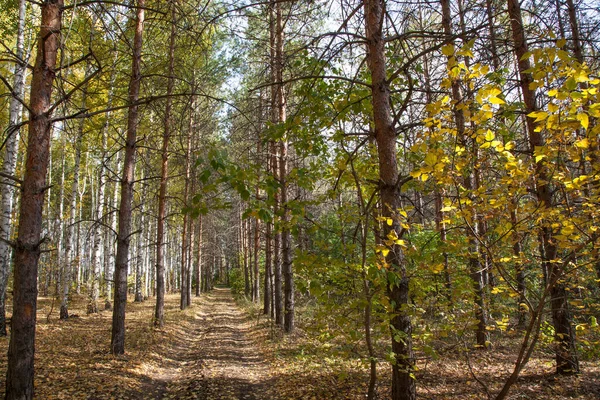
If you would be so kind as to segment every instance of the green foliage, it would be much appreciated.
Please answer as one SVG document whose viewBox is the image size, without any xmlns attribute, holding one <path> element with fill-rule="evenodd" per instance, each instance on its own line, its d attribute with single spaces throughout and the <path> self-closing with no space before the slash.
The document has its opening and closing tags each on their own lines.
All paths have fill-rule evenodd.
<svg viewBox="0 0 600 400">
<path fill-rule="evenodd" d="M 244 295 L 245 286 L 243 273 L 241 268 L 234 268 L 229 271 L 229 283 L 231 291 L 234 296 L 239 297 Z"/>
</svg>

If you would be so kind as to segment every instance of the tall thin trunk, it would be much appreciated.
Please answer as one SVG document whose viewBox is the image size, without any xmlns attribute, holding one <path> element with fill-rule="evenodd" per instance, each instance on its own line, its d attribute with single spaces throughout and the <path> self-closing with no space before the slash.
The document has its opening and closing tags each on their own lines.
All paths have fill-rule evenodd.
<svg viewBox="0 0 600 400">
<path fill-rule="evenodd" d="M 239 215 L 240 221 L 240 233 L 241 253 L 243 266 L 244 280 L 244 293 L 246 297 L 250 296 L 250 278 L 248 260 L 248 237 L 247 239 L 248 230 L 247 228 L 248 220 L 242 218 L 241 207 L 240 205 Z"/>
<path fill-rule="evenodd" d="M 73 256 L 74 241 L 76 240 L 76 229 L 75 220 L 77 208 L 77 201 L 79 180 L 81 157 L 81 151 L 83 131 L 83 120 L 81 120 L 78 130 L 75 145 L 74 168 L 72 185 L 71 190 L 71 199 L 69 207 L 69 216 L 67 222 L 67 234 L 65 238 L 65 255 L 63 263 L 58 267 L 62 269 L 61 278 L 62 283 L 60 314 L 60 319 L 68 319 L 68 297 L 73 267 L 75 263 L 75 259 Z M 85 94 L 84 92 L 83 107 L 85 109 Z"/>
<path fill-rule="evenodd" d="M 145 227 L 145 210 L 147 194 L 147 185 L 144 184 L 141 197 L 140 198 L 138 222 L 138 234 L 136 254 L 135 283 L 134 302 L 143 302 L 142 286 L 144 258 L 145 254 L 143 247 Z M 144 181 L 147 174 L 144 168 L 144 175 L 141 180 Z"/>
<path fill-rule="evenodd" d="M 516 273 L 517 291 L 519 296 L 517 305 L 519 316 L 517 326 L 520 329 L 525 329 L 527 322 L 527 318 L 528 312 L 522 305 L 526 304 L 526 293 L 525 266 L 520 263 L 515 266 Z M 513 243 L 513 254 L 518 261 L 522 256 L 522 239 L 520 234 L 515 230 L 512 237 Z M 511 221 L 513 227 L 517 227 L 517 202 L 514 200 L 512 206 L 515 208 L 510 211 Z"/>
<path fill-rule="evenodd" d="M 117 221 L 118 211 L 117 206 L 119 199 L 119 192 L 116 181 L 112 185 L 112 210 L 110 220 L 110 230 L 106 230 L 105 255 L 105 278 L 106 294 L 105 309 L 110 309 L 113 296 L 112 289 L 114 286 L 113 281 L 114 271 L 114 267 L 116 263 L 116 238 L 114 233 L 117 231 Z M 121 163 L 121 151 L 118 151 L 115 166 L 116 169 Z M 98 291 L 92 293 L 97 303 L 98 295 Z"/>
<path fill-rule="evenodd" d="M 105 119 L 101 132 L 100 164 L 98 173 L 97 196 L 96 206 L 94 216 L 95 221 L 92 228 L 93 234 L 92 254 L 90 262 L 92 281 L 92 289 L 89 294 L 94 293 L 94 288 L 99 286 L 102 261 L 101 261 L 103 236 L 102 221 L 104 218 L 104 207 L 106 191 L 106 170 L 105 166 L 106 158 L 106 151 L 108 143 L 108 134 L 110 123 L 111 112 L 106 112 Z M 116 66 L 114 62 L 111 74 L 107 103 L 107 108 L 110 109 L 113 103 L 115 80 L 116 80 Z M 90 298 L 90 304 L 95 304 L 97 309 L 98 296 L 94 299 Z M 78 288 L 80 285 L 80 277 L 78 277 Z M 107 257 L 107 252 L 103 255 Z M 115 61 L 117 60 L 115 55 Z"/>
<path fill-rule="evenodd" d="M 196 242 L 195 238 L 196 232 L 196 228 L 195 219 L 190 216 L 188 219 L 188 244 L 188 253 L 187 257 L 188 261 L 187 272 L 188 270 L 187 297 L 187 305 L 190 306 L 192 297 L 193 289 L 192 285 L 193 285 L 195 258 L 194 258 Z M 195 180 L 192 180 L 191 195 L 193 196 L 195 189 Z"/>
<path fill-rule="evenodd" d="M 189 285 L 191 276 L 189 254 L 189 248 L 191 244 L 189 235 L 190 225 L 190 217 L 189 213 L 184 213 L 183 218 L 183 226 L 181 240 L 181 290 L 180 309 L 184 311 L 190 304 L 190 289 Z M 191 154 L 192 148 L 193 124 L 195 109 L 194 101 L 192 99 L 189 127 L 189 131 L 187 135 L 185 154 L 185 161 L 184 190 L 183 199 L 185 207 L 189 207 L 191 167 Z"/>
<path fill-rule="evenodd" d="M 172 131 L 172 119 L 171 115 L 172 101 L 171 95 L 174 87 L 174 67 L 176 28 L 176 0 L 170 1 L 172 23 L 169 44 L 169 70 L 167 86 L 167 95 L 165 109 L 163 138 L 161 154 L 161 173 L 158 206 L 156 250 L 156 303 L 154 321 L 155 326 L 162 326 L 164 318 L 165 274 L 164 255 L 164 235 L 167 200 L 168 162 L 169 152 L 169 143 Z"/>
<path fill-rule="evenodd" d="M 284 322 L 283 303 L 282 267 L 281 258 L 281 228 L 277 222 L 281 202 L 279 190 L 274 192 L 273 207 L 273 214 L 276 219 L 274 223 L 273 238 L 273 263 L 274 285 L 274 301 L 275 321 L 276 325 L 283 326 Z M 277 71 L 278 65 L 276 45 L 277 46 L 278 27 L 276 15 L 276 2 L 272 0 L 269 10 L 270 36 L 271 79 L 271 83 L 276 83 L 278 78 Z M 279 122 L 279 103 L 278 99 L 279 85 L 272 84 L 271 89 L 271 122 L 275 124 Z M 279 146 L 272 140 L 270 144 L 271 158 L 271 171 L 273 176 L 276 180 L 280 179 L 279 175 L 280 169 L 278 166 L 280 161 L 279 155 Z"/>
<path fill-rule="evenodd" d="M 77 234 L 77 227 L 75 224 L 75 220 L 77 209 L 77 199 L 79 191 L 79 180 L 81 159 L 82 143 L 84 131 L 85 120 L 81 119 L 78 126 L 74 146 L 75 153 L 74 156 L 73 179 L 71 189 L 71 201 L 69 207 L 69 216 L 67 222 L 67 234 L 65 238 L 65 261 L 58 267 L 63 269 L 61 275 L 62 285 L 60 313 L 60 319 L 66 319 L 69 317 L 68 312 L 68 295 L 72 279 L 73 267 L 75 266 L 77 257 L 73 257 L 73 251 Z M 87 95 L 88 85 L 85 84 L 82 89 L 82 94 L 81 109 L 86 109 L 87 103 Z M 91 72 L 91 66 L 88 60 L 86 67 L 85 79 L 87 80 Z M 93 41 L 94 34 L 92 29 L 90 36 L 90 46 Z"/>
<path fill-rule="evenodd" d="M 253 244 L 254 236 L 252 226 L 252 220 L 248 218 L 247 222 L 247 234 L 248 262 L 248 266 L 250 282 L 250 298 L 253 303 L 256 300 L 254 294 L 254 259 L 255 257 Z"/>
<path fill-rule="evenodd" d="M 52 268 L 51 265 L 53 261 L 50 257 L 42 257 L 42 261 L 45 259 L 43 283 L 42 286 L 42 295 L 46 298 L 49 294 L 49 289 L 51 278 L 51 272 Z M 52 172 L 53 168 L 52 149 L 52 141 L 50 144 L 49 155 L 47 180 L 50 184 L 47 190 L 46 195 L 47 210 L 52 210 L 52 195 L 51 197 L 52 191 L 51 184 L 53 181 Z M 52 218 L 57 219 L 54 215 L 50 216 L 50 212 L 48 212 L 48 216 L 47 218 L 51 219 Z M 57 258 L 61 257 L 60 256 L 60 251 L 56 251 Z M 60 245 L 59 247 L 57 243 L 57 248 L 60 249 Z M 52 138 L 52 133 L 50 135 Z M 56 225 L 53 220 L 54 225 Z M 52 126 L 50 129 L 52 130 Z"/>
<path fill-rule="evenodd" d="M 6 291 L 11 261 L 11 248 L 7 242 L 11 237 L 11 223 L 15 192 L 15 182 L 7 178 L 1 178 L 0 183 L 1 206 L 0 219 L 0 243 L 0 336 L 7 336 L 5 309 Z M 22 117 L 22 106 L 19 100 L 13 97 L 10 101 L 9 108 L 9 124 L 7 130 L 7 137 L 5 145 L 5 153 L 1 172 L 6 176 L 13 176 L 16 170 L 20 125 Z M 13 87 L 16 96 L 23 100 L 25 89 L 25 77 L 26 67 L 24 46 L 26 6 L 26 0 L 19 0 L 19 14 L 17 32 L 16 54 L 17 61 L 14 72 Z"/>
<path fill-rule="evenodd" d="M 50 146 L 51 118 L 50 111 L 57 56 L 60 43 L 60 35 L 63 0 L 47 0 L 42 5 L 42 14 L 38 39 L 36 60 L 33 72 L 30 93 L 29 128 L 27 152 L 24 178 L 21 187 L 20 217 L 17 237 L 15 245 L 13 295 L 13 312 L 11 322 L 11 332 L 8 353 L 8 364 L 6 380 L 6 399 L 32 399 L 34 395 L 34 351 L 37 303 L 37 275 L 41 244 L 42 215 Z"/>
<path fill-rule="evenodd" d="M 280 232 L 281 230 L 281 267 L 284 279 L 284 330 L 289 333 L 294 330 L 295 324 L 294 281 L 292 258 L 290 220 L 290 211 L 288 205 L 288 185 L 287 181 L 288 159 L 288 145 L 286 136 L 285 134 L 280 143 L 279 150 L 279 168 L 280 202 L 283 210 L 282 214 Z M 278 117 L 278 123 L 284 123 L 286 120 L 286 104 L 283 80 L 284 56 L 284 31 L 282 9 L 282 4 L 278 1 L 275 6 L 276 8 L 275 67 L 276 98 Z"/>
<path fill-rule="evenodd" d="M 383 35 L 383 24 L 385 12 L 385 0 L 363 0 L 365 17 L 365 31 L 367 51 L 367 64 L 371 77 L 371 89 L 373 112 L 373 120 L 379 165 L 380 195 L 383 217 L 393 222 L 384 224 L 383 238 L 393 235 L 400 237 L 402 233 L 398 211 L 401 207 L 400 198 L 399 175 L 397 157 L 396 135 L 391 112 L 391 94 L 387 76 L 385 54 L 385 41 Z M 387 295 L 392 305 L 391 330 L 392 351 L 396 360 L 392 365 L 392 400 L 416 400 L 416 383 L 413 377 L 415 361 L 412 345 L 412 324 L 407 312 L 409 297 L 409 277 L 407 273 L 405 255 L 399 244 L 393 244 L 384 259 L 394 277 L 387 285 Z"/>
<path fill-rule="evenodd" d="M 203 219 L 200 215 L 197 220 L 197 231 L 196 268 L 196 290 L 195 294 L 197 298 L 200 295 L 202 288 L 202 257 L 203 235 Z"/>
<path fill-rule="evenodd" d="M 572 324 L 572 319 L 569 307 L 566 284 L 562 281 L 563 269 L 562 265 L 554 262 L 558 255 L 558 249 L 553 236 L 552 228 L 548 222 L 543 221 L 540 230 L 540 249 L 543 271 L 547 271 L 548 277 L 547 282 L 550 292 L 553 325 L 555 330 L 556 352 L 556 371 L 560 374 L 573 374 L 579 372 L 579 362 L 575 342 L 575 334 Z M 519 83 L 526 109 L 526 115 L 538 110 L 535 98 L 535 91 L 530 86 L 532 78 L 529 72 L 531 65 L 527 56 L 528 50 L 523 24 L 520 5 L 518 0 L 507 0 L 513 38 L 515 55 L 518 61 Z M 551 183 L 552 179 L 547 165 L 543 161 L 536 163 L 534 174 L 535 181 L 533 189 L 542 210 L 549 209 L 555 207 L 552 200 L 553 189 Z M 536 147 L 540 148 L 545 146 L 545 139 L 541 131 L 536 131 L 534 118 L 526 117 L 526 124 L 529 137 L 529 151 L 532 156 Z"/>
<path fill-rule="evenodd" d="M 272 315 L 272 289 L 271 285 L 272 277 L 272 224 L 270 221 L 266 221 L 265 238 L 265 269 L 263 291 L 264 296 L 263 301 L 263 315 Z"/>
<path fill-rule="evenodd" d="M 117 249 L 115 269 L 115 291 L 113 313 L 111 344 L 111 353 L 116 355 L 125 353 L 125 309 L 127 298 L 127 280 L 128 260 L 131 230 L 131 222 L 136 144 L 136 140 L 138 120 L 138 104 L 141 80 L 142 37 L 144 24 L 145 6 L 145 0 L 137 0 L 137 13 L 133 45 L 132 72 L 129 88 L 129 103 L 124 163 L 120 190 L 121 194 L 119 213 L 119 228 L 117 238 Z"/>
<path fill-rule="evenodd" d="M 64 226 L 65 222 L 64 217 L 64 210 L 66 198 L 65 193 L 66 158 L 61 156 L 61 169 L 59 185 L 59 198 L 58 213 L 54 215 L 55 221 L 54 226 L 55 234 L 57 238 L 56 265 L 50 266 L 50 277 L 52 277 L 56 271 L 56 274 L 60 274 L 62 266 L 64 262 L 63 258 L 64 238 L 65 237 Z M 57 275 L 56 284 L 56 297 L 59 298 L 59 278 Z M 66 148 L 66 134 L 61 139 L 61 145 Z M 48 179 L 50 184 L 54 183 L 50 175 Z M 50 206 L 50 195 L 48 198 L 48 203 Z"/>
<path fill-rule="evenodd" d="M 568 10 L 573 46 L 573 51 L 576 58 L 578 62 L 583 63 L 583 51 L 580 38 L 579 26 L 577 16 L 577 11 L 573 0 L 566 0 Z"/>
<path fill-rule="evenodd" d="M 253 268 L 254 272 L 253 287 L 253 298 L 256 303 L 259 303 L 260 294 L 259 291 L 260 284 L 259 263 L 260 239 L 260 222 L 258 218 L 255 218 L 254 223 L 254 253 Z"/>
<path fill-rule="evenodd" d="M 444 188 L 437 188 L 435 192 L 435 217 L 436 229 L 439 233 L 441 243 L 443 248 L 442 252 L 443 260 L 443 271 L 444 277 L 445 295 L 450 303 L 452 296 L 452 285 L 449 264 L 449 256 L 446 249 L 447 237 L 447 232 L 444 212 L 442 211 L 443 207 Z M 434 100 L 431 84 L 431 79 L 428 56 L 424 56 L 423 69 L 425 88 L 425 98 L 426 104 L 432 104 Z M 423 17 L 420 13 L 419 20 L 422 23 Z"/>
<path fill-rule="evenodd" d="M 486 348 L 488 340 L 487 321 L 487 307 L 485 301 L 485 285 L 483 271 L 480 259 L 480 251 L 478 239 L 480 232 L 479 214 L 473 209 L 467 230 L 469 253 L 469 267 L 475 295 L 475 316 L 477 320 L 476 343 L 479 348 Z M 470 149 L 472 154 L 472 162 L 469 169 L 464 172 L 463 183 L 470 201 L 474 204 L 476 200 L 475 193 L 478 187 L 477 180 L 476 161 L 478 157 L 477 152 L 477 145 L 466 132 L 466 124 L 463 106 L 463 100 L 460 87 L 460 82 L 453 78 L 451 86 L 451 93 L 454 104 L 454 117 L 458 137 L 465 149 Z M 452 23 L 449 0 L 441 0 L 443 18 L 442 23 L 445 34 L 448 38 L 452 38 Z M 455 57 L 449 56 L 449 61 Z M 459 8 L 462 15 L 462 7 Z"/>
</svg>

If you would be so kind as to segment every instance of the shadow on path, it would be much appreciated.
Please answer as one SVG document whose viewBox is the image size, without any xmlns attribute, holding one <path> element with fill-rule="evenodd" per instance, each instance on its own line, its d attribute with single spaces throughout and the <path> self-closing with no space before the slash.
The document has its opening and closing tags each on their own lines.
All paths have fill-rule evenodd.
<svg viewBox="0 0 600 400">
<path fill-rule="evenodd" d="M 229 289 L 217 287 L 213 292 L 207 295 L 196 309 L 193 321 L 183 324 L 176 329 L 174 335 L 168 338 L 167 342 L 160 344 L 160 360 L 156 360 L 159 367 L 142 378 L 146 387 L 148 398 L 160 399 L 167 398 L 175 399 L 238 400 L 264 400 L 275 399 L 268 389 L 273 386 L 272 378 L 258 346 L 254 344 L 249 334 L 252 327 L 250 318 L 243 313 L 234 302 Z"/>
</svg>

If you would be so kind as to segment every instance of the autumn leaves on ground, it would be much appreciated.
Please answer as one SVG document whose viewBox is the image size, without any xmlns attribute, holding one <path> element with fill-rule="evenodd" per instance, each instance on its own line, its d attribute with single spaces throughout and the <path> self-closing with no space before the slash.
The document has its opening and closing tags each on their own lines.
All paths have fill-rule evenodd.
<svg viewBox="0 0 600 400">
<path fill-rule="evenodd" d="M 35 397 L 41 399 L 206 399 L 266 400 L 271 399 L 363 399 L 367 389 L 368 377 L 366 365 L 357 357 L 334 357 L 331 343 L 324 346 L 301 331 L 290 337 L 282 336 L 260 312 L 238 306 L 227 288 L 216 288 L 213 292 L 194 299 L 193 306 L 185 311 L 178 310 L 179 295 L 167 295 L 164 329 L 152 328 L 153 302 L 129 303 L 127 318 L 127 351 L 125 356 L 115 357 L 109 354 L 111 311 L 85 315 L 85 298 L 75 298 L 72 319 L 59 320 L 56 305 L 50 298 L 41 298 L 38 313 L 38 331 L 36 351 Z M 453 348 L 441 353 L 437 360 L 424 357 L 420 359 L 418 377 L 421 399 L 487 399 L 486 390 L 497 390 L 510 371 L 515 351 L 510 345 L 500 345 L 492 352 L 473 351 L 469 353 Z M 554 376 L 551 354 L 539 354 L 528 366 L 513 393 L 512 399 L 596 399 L 600 397 L 599 367 L 591 362 L 584 363 L 584 374 L 576 378 Z M 388 398 L 389 378 L 388 365 L 381 361 L 379 368 L 378 394 L 380 399 Z M 6 352 L 7 338 L 0 342 L 2 354 Z M 6 358 L 1 358 L 1 369 L 6 369 Z M 4 382 L 0 382 L 0 390 L 4 390 Z"/>
</svg>

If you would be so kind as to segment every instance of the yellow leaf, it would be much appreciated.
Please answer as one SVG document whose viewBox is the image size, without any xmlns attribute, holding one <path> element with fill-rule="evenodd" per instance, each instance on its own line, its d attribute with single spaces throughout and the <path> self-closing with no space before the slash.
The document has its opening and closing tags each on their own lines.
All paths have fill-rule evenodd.
<svg viewBox="0 0 600 400">
<path fill-rule="evenodd" d="M 431 270 L 434 274 L 438 274 L 442 272 L 444 269 L 444 265 L 442 264 L 435 264 L 431 266 Z"/>
<path fill-rule="evenodd" d="M 556 46 L 559 48 L 563 48 L 566 44 L 566 39 L 562 38 L 558 40 L 557 39 Z"/>
<path fill-rule="evenodd" d="M 577 120 L 579 120 L 581 124 L 582 127 L 587 130 L 589 125 L 589 118 L 587 114 L 585 113 L 579 113 L 577 116 Z"/>
<path fill-rule="evenodd" d="M 389 255 L 390 250 L 388 249 L 382 249 L 381 252 L 383 256 L 383 257 L 387 257 L 388 253 Z"/>
<path fill-rule="evenodd" d="M 445 44 L 441 49 L 442 53 L 447 56 L 452 56 L 454 53 L 454 46 L 451 44 Z"/>
<path fill-rule="evenodd" d="M 425 173 L 423 173 L 420 177 L 420 179 L 424 182 L 426 182 L 429 178 L 429 174 Z"/>
<path fill-rule="evenodd" d="M 580 140 L 579 140 L 574 143 L 575 146 L 579 148 L 586 149 L 589 147 L 589 143 L 587 138 L 585 138 Z"/>
<path fill-rule="evenodd" d="M 425 157 L 425 163 L 430 166 L 434 166 L 436 164 L 437 160 L 438 159 L 436 154 L 432 152 L 429 152 Z"/>
<path fill-rule="evenodd" d="M 495 135 L 492 131 L 488 129 L 485 136 L 485 140 L 488 141 L 493 141 L 495 139 Z"/>
<path fill-rule="evenodd" d="M 586 71 L 581 69 L 575 73 L 575 80 L 580 83 L 589 81 L 589 78 Z"/>
<path fill-rule="evenodd" d="M 501 142 L 496 140 L 495 140 L 491 142 L 491 146 L 499 151 L 503 151 L 504 150 Z"/>
<path fill-rule="evenodd" d="M 505 101 L 500 98 L 494 96 L 489 98 L 489 102 L 493 104 L 502 105 L 500 104 L 505 104 Z"/>
<path fill-rule="evenodd" d="M 574 227 L 571 225 L 567 225 L 563 227 L 560 232 L 561 234 L 567 236 L 573 233 L 574 231 Z"/>
<path fill-rule="evenodd" d="M 392 226 L 393 222 L 393 219 L 389 218 L 388 219 L 387 217 L 386 222 L 388 226 Z"/>
<path fill-rule="evenodd" d="M 545 120 L 550 115 L 546 112 L 542 111 L 537 111 L 539 112 L 532 112 L 528 114 L 528 117 L 535 118 L 535 122 L 539 122 Z"/>
</svg>

